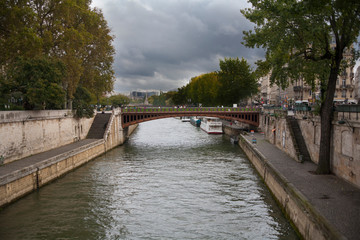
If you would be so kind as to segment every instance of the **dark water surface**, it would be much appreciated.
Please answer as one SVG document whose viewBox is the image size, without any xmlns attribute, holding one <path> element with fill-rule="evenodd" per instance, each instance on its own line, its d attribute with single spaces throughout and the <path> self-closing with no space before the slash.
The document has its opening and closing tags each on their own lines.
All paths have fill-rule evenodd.
<svg viewBox="0 0 360 240">
<path fill-rule="evenodd" d="M 282 214 L 268 191 L 239 147 L 231 144 L 227 136 L 209 135 L 188 123 L 175 119 L 163 119 L 140 124 L 127 143 L 113 150 L 7 207 L 0 212 L 0 239 L 297 239 L 296 234 Z"/>
</svg>

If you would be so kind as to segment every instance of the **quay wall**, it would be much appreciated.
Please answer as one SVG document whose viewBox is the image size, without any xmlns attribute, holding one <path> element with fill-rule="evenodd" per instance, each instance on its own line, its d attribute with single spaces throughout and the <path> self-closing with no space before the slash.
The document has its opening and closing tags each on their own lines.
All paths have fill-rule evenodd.
<svg viewBox="0 0 360 240">
<path fill-rule="evenodd" d="M 349 113 L 335 112 L 332 124 L 331 147 L 331 171 L 336 175 L 360 188 L 360 118 L 358 113 Z M 260 114 L 260 129 L 264 134 L 266 139 L 293 158 L 293 159 L 298 160 L 291 135 L 285 116 L 280 115 Z M 321 126 L 320 117 L 307 112 L 297 112 L 294 116 L 298 122 L 312 161 L 317 164 L 319 155 L 320 145 Z"/>
<path fill-rule="evenodd" d="M 299 192 L 285 179 L 275 169 L 257 149 L 254 145 L 249 142 L 243 135 L 240 135 L 239 145 L 246 154 L 248 158 L 273 194 L 277 201 L 283 209 L 286 214 L 295 226 L 304 239 L 315 239 L 319 240 L 336 239 L 342 239 L 342 236 L 328 224 L 326 220 L 322 218 L 312 206 L 308 204 L 304 196 Z"/>
<path fill-rule="evenodd" d="M 33 155 L 38 153 L 50 150 L 85 138 L 90 128 L 94 118 L 84 118 L 78 119 L 73 117 L 72 111 L 68 110 L 40 110 L 36 111 L 0 111 L 0 165 Z"/>
<path fill-rule="evenodd" d="M 132 133 L 136 129 L 137 125 L 132 125 L 122 130 L 121 123 L 121 116 L 119 111 L 113 111 L 111 119 L 106 130 L 104 139 L 100 139 L 83 146 L 76 148 L 72 150 L 50 158 L 41 162 L 32 165 L 25 168 L 0 177 L 0 207 L 6 205 L 52 181 L 73 170 L 111 149 L 119 145 L 123 144 Z"/>
<path fill-rule="evenodd" d="M 105 152 L 104 140 L 100 140 L 70 152 L 59 155 L 28 167 L 4 176 L 0 180 L 0 206 L 6 205 L 23 196 L 37 189 L 51 181 L 61 176 Z"/>
</svg>

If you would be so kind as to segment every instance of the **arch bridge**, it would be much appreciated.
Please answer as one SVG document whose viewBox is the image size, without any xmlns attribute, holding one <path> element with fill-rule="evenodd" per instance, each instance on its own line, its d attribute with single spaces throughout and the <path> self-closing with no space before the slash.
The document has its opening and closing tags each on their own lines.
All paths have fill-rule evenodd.
<svg viewBox="0 0 360 240">
<path fill-rule="evenodd" d="M 259 108 L 241 108 L 219 107 L 186 107 L 182 108 L 170 107 L 126 107 L 121 109 L 122 125 L 123 128 L 127 127 L 131 125 L 152 120 L 173 117 L 194 116 L 198 116 L 217 117 L 223 119 L 241 122 L 257 127 L 259 126 Z"/>
</svg>

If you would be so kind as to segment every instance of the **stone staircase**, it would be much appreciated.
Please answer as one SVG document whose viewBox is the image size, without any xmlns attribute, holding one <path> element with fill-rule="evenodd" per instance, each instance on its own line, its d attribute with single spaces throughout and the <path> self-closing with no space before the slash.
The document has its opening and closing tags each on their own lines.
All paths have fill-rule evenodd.
<svg viewBox="0 0 360 240">
<path fill-rule="evenodd" d="M 307 161 L 311 161 L 311 158 L 309 153 L 299 125 L 297 121 L 298 120 L 291 116 L 288 116 L 286 119 L 288 124 L 293 141 L 295 150 L 296 150 L 299 162 Z"/>
<path fill-rule="evenodd" d="M 91 126 L 87 136 L 87 139 L 102 139 L 106 130 L 108 122 L 109 122 L 111 115 L 111 113 L 100 113 L 96 115 L 94 120 Z"/>
</svg>

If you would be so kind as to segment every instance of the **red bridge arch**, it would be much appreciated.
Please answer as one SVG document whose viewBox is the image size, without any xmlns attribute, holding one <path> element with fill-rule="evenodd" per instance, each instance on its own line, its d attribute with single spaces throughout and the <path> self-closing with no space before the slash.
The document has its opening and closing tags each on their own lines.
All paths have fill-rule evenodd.
<svg viewBox="0 0 360 240">
<path fill-rule="evenodd" d="M 217 117 L 223 119 L 237 121 L 258 127 L 259 125 L 259 108 L 239 108 L 217 107 L 189 107 L 183 108 L 163 107 L 159 108 L 151 107 L 128 107 L 121 109 L 122 125 L 123 128 L 127 127 L 131 125 L 152 120 L 172 117 L 193 116 L 200 116 Z"/>
</svg>

